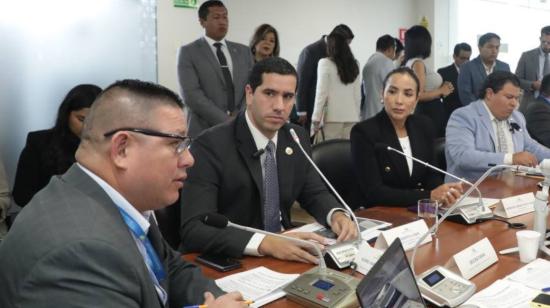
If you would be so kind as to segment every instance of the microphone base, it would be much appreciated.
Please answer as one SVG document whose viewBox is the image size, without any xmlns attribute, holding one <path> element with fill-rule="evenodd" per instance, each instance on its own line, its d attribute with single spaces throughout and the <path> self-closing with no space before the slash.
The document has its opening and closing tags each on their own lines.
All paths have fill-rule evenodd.
<svg viewBox="0 0 550 308">
<path fill-rule="evenodd" d="M 358 248 L 355 241 L 348 241 L 329 246 L 325 248 L 324 260 L 327 266 L 332 269 L 339 270 L 350 267 L 351 263 L 354 261 L 358 251 Z"/>
<path fill-rule="evenodd" d="M 478 217 L 472 218 L 468 218 L 462 214 L 458 213 L 457 214 L 453 214 L 449 215 L 446 219 L 446 221 L 450 221 L 461 224 L 466 225 L 472 225 L 477 224 L 483 222 L 483 220 L 478 220 L 481 219 L 493 218 L 493 215 L 481 215 Z"/>
</svg>

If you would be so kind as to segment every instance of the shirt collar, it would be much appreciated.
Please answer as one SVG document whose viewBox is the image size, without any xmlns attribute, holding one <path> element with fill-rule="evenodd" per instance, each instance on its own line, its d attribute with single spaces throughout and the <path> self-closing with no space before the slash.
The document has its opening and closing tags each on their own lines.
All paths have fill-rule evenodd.
<svg viewBox="0 0 550 308">
<path fill-rule="evenodd" d="M 147 233 L 150 226 L 149 219 L 151 215 L 152 211 L 146 211 L 141 213 L 125 199 L 122 195 L 106 182 L 87 168 L 78 163 L 77 164 L 78 168 L 79 167 L 97 183 L 107 194 L 116 205 L 127 213 L 131 218 L 135 220 L 143 231 Z"/>
<path fill-rule="evenodd" d="M 483 100 L 483 105 L 487 111 L 489 115 L 491 122 L 495 120 L 496 118 L 492 113 L 485 100 Z"/>
<path fill-rule="evenodd" d="M 245 112 L 245 118 L 250 131 L 254 140 L 257 149 L 262 149 L 266 148 L 267 145 L 270 139 L 269 139 L 255 127 L 250 118 L 249 117 L 247 109 Z M 274 136 L 271 140 L 275 145 L 276 148 L 277 144 L 278 131 L 277 131 Z"/>
<path fill-rule="evenodd" d="M 213 47 L 215 48 L 214 43 L 216 43 L 218 42 L 222 44 L 223 46 L 223 47 L 227 48 L 227 45 L 225 39 L 223 39 L 219 41 L 217 41 L 205 35 L 204 37 L 208 44 Z"/>
</svg>

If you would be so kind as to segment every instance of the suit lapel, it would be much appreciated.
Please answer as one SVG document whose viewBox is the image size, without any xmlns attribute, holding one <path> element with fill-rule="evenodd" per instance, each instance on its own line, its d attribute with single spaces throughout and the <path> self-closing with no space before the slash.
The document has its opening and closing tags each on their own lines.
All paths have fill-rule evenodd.
<svg viewBox="0 0 550 308">
<path fill-rule="evenodd" d="M 379 119 L 381 122 L 383 129 L 381 130 L 382 140 L 386 141 L 388 145 L 398 150 L 403 151 L 401 145 L 398 140 L 397 134 L 386 112 L 382 112 L 378 114 L 382 115 Z M 404 157 L 398 153 L 391 151 L 387 151 L 391 162 L 394 166 L 394 170 L 401 180 L 401 182 L 409 182 L 411 179 L 409 172 L 408 166 Z"/>
<path fill-rule="evenodd" d="M 258 151 L 249 128 L 246 122 L 244 112 L 241 112 L 237 117 L 235 121 L 235 138 L 237 141 L 237 147 L 239 152 L 249 171 L 261 198 L 261 205 L 264 201 L 263 183 L 260 157 L 254 157 L 253 155 Z"/>
<path fill-rule="evenodd" d="M 475 102 L 474 101 L 475 107 L 479 117 L 481 118 L 480 121 L 484 127 L 489 133 L 491 140 L 493 144 L 493 150 L 496 151 L 497 147 L 497 143 L 495 133 L 492 124 L 491 118 L 488 112 L 483 104 L 485 103 L 481 99 Z"/>
<path fill-rule="evenodd" d="M 414 117 L 414 115 L 407 119 L 406 125 L 410 143 L 412 156 L 421 160 L 425 161 L 429 161 L 428 156 L 425 151 L 430 151 L 433 150 L 426 147 L 424 142 L 424 137 L 418 129 L 414 127 L 411 127 L 411 117 Z M 412 173 L 410 177 L 414 183 L 419 176 L 420 168 L 422 168 L 422 165 L 418 163 L 413 161 L 413 166 Z"/>
<path fill-rule="evenodd" d="M 294 183 L 294 158 L 300 153 L 296 152 L 299 151 L 294 144 L 289 133 L 286 129 L 280 129 L 278 133 L 277 146 L 277 160 L 278 178 L 279 188 L 280 204 L 287 204 L 288 196 L 292 195 L 292 183 Z M 286 208 L 280 207 L 283 220 L 290 216 Z M 290 225 L 290 221 L 287 221 L 285 227 Z"/>
<path fill-rule="evenodd" d="M 478 56 L 479 57 L 475 59 L 477 60 L 476 62 L 480 75 L 483 76 L 483 81 L 487 76 L 487 74 L 484 66 L 480 57 Z M 496 63 L 495 65 L 495 71 L 496 69 Z"/>
<path fill-rule="evenodd" d="M 205 56 L 207 60 L 214 69 L 214 70 L 221 81 L 225 86 L 225 80 L 222 73 L 220 65 L 217 59 L 205 38 L 204 37 L 200 39 L 201 54 L 205 55 Z"/>
</svg>

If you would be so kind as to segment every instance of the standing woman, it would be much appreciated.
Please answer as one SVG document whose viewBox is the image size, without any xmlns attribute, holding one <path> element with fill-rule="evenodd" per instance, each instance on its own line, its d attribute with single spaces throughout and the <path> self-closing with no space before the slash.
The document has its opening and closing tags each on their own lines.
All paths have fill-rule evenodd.
<svg viewBox="0 0 550 308">
<path fill-rule="evenodd" d="M 436 137 L 445 137 L 445 110 L 442 99 L 453 92 L 454 88 L 450 82 L 444 82 L 441 76 L 431 68 L 427 66 L 424 61 L 430 56 L 431 52 L 432 39 L 430 33 L 425 27 L 416 25 L 407 30 L 405 34 L 405 52 L 404 65 L 412 69 L 418 77 L 420 83 L 419 102 L 415 112 L 425 115 L 432 120 L 436 133 Z"/>
<path fill-rule="evenodd" d="M 250 42 L 249 46 L 254 57 L 255 62 L 258 62 L 269 57 L 279 57 L 280 47 L 278 34 L 275 28 L 268 24 L 261 24 L 256 30 Z"/>
<path fill-rule="evenodd" d="M 432 164 L 434 160 L 434 133 L 433 126 L 430 120 L 424 116 L 413 113 L 419 98 L 419 80 L 412 70 L 404 66 L 389 73 L 383 83 L 383 110 L 373 117 L 361 122 L 354 126 L 351 132 L 351 142 L 352 160 L 362 194 L 366 205 L 376 205 L 407 206 L 416 204 L 419 199 L 428 199 L 436 200 L 446 205 L 452 204 L 459 198 L 462 191 L 461 183 L 451 183 L 443 184 L 443 177 L 435 171 L 397 153 L 388 151 L 386 146 L 390 146 L 409 155 Z"/>
<path fill-rule="evenodd" d="M 312 116 L 313 129 L 314 133 L 319 133 L 323 124 L 323 129 L 324 139 L 348 139 L 352 126 L 359 121 L 361 94 L 361 81 L 359 75 L 359 66 L 346 40 L 342 35 L 336 34 L 330 34 L 327 38 L 327 58 L 320 59 L 318 63 L 317 83 L 315 101 Z"/>
<path fill-rule="evenodd" d="M 70 90 L 59 107 L 55 125 L 50 129 L 31 132 L 28 134 L 26 144 L 19 158 L 13 190 L 13 200 L 21 207 L 25 206 L 37 192 L 46 186 L 52 176 L 65 173 L 75 161 L 74 155 L 80 142 L 80 135 L 84 119 L 89 111 L 90 107 L 101 90 L 98 86 L 89 84 L 81 84 Z"/>
</svg>

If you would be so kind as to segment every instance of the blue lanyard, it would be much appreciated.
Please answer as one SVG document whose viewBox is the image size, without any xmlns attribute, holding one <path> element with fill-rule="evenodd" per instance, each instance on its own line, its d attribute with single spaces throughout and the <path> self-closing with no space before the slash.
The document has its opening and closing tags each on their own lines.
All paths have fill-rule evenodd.
<svg viewBox="0 0 550 308">
<path fill-rule="evenodd" d="M 135 236 L 144 246 L 146 250 L 147 256 L 146 260 L 147 264 L 154 274 L 156 278 L 159 283 L 165 279 L 166 275 L 164 271 L 163 267 L 155 250 L 145 233 L 134 219 L 127 213 L 121 208 L 118 208 L 121 214 L 123 219 L 129 228 Z"/>
</svg>

